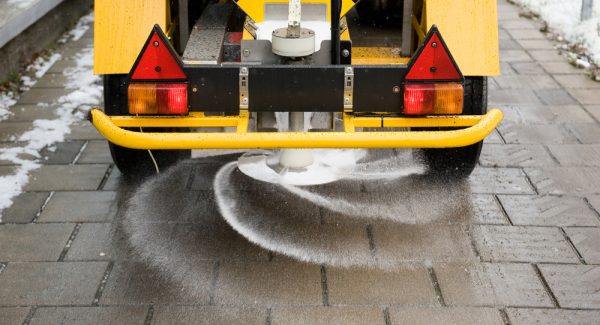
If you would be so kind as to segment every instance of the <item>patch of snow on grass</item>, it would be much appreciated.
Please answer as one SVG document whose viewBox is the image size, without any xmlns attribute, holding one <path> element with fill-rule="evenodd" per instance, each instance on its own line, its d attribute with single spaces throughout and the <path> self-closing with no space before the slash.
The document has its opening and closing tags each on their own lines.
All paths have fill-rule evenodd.
<svg viewBox="0 0 600 325">
<path fill-rule="evenodd" d="M 68 41 L 78 41 L 89 29 L 94 20 L 94 15 L 95 14 L 91 13 L 82 17 L 78 22 L 75 27 L 66 33 L 59 41 L 59 43 L 64 43 Z"/>
<path fill-rule="evenodd" d="M 595 0 L 591 19 L 580 21 L 581 16 L 582 0 L 572 0 L 568 1 L 562 0 L 512 0 L 539 15 L 541 19 L 547 22 L 549 27 L 561 35 L 567 41 L 572 44 L 585 48 L 595 64 L 600 65 L 600 0 Z"/>
<path fill-rule="evenodd" d="M 8 109 L 9 108 L 15 104 L 16 104 L 16 101 L 12 92 L 7 92 L 9 93 L 0 93 L 0 121 L 8 117 L 11 113 Z"/>
</svg>

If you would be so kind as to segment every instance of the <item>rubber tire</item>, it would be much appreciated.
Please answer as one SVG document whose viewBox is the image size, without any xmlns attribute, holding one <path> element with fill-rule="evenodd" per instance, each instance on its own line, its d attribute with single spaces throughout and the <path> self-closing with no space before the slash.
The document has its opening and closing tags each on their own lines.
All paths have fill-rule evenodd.
<svg viewBox="0 0 600 325">
<path fill-rule="evenodd" d="M 135 150 L 108 143 L 113 161 L 122 174 L 129 176 L 147 176 L 156 174 L 156 168 L 148 150 Z M 105 113 L 110 116 L 121 115 L 128 115 L 127 86 L 127 75 L 104 75 L 104 93 Z M 152 150 L 151 152 L 160 171 L 164 170 L 180 161 L 191 158 L 191 150 Z M 164 132 L 173 131 L 170 129 L 148 129 L 143 130 L 149 132 Z M 179 132 L 183 131 L 179 128 Z"/>
<path fill-rule="evenodd" d="M 478 163 L 483 144 L 483 141 L 466 147 L 442 149 L 423 149 L 421 153 L 423 160 L 427 167 L 430 174 L 436 174 L 447 177 L 451 177 L 466 178 L 471 174 Z M 464 104 L 463 115 L 484 115 L 487 111 L 487 77 L 467 77 L 465 81 Z"/>
</svg>

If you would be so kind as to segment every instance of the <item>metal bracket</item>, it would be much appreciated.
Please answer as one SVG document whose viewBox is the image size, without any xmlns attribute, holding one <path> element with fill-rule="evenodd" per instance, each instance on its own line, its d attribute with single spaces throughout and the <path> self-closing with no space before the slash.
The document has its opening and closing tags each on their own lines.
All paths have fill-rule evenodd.
<svg viewBox="0 0 600 325">
<path fill-rule="evenodd" d="M 344 77 L 344 112 L 353 112 L 353 100 L 354 78 L 354 69 L 351 67 L 346 67 Z"/>
<path fill-rule="evenodd" d="M 240 110 L 248 110 L 249 106 L 249 69 L 246 67 L 242 67 L 241 69 L 240 67 L 239 80 L 239 84 L 240 104 Z"/>
</svg>

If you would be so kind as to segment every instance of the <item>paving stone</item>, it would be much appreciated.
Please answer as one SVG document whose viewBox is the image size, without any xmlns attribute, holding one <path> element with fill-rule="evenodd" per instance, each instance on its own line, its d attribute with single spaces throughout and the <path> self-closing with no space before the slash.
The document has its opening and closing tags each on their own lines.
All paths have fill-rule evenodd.
<svg viewBox="0 0 600 325">
<path fill-rule="evenodd" d="M 391 224 L 389 225 L 376 225 L 373 229 L 373 234 L 376 253 L 376 257 L 383 263 L 395 261 L 438 261 L 461 260 L 474 260 L 475 258 L 471 245 L 470 237 L 465 226 L 457 225 L 413 225 Z"/>
<path fill-rule="evenodd" d="M 500 21 L 509 20 L 516 20 L 520 19 L 519 12 L 519 11 L 515 6 L 507 4 L 503 5 L 499 5 L 498 8 L 498 16 Z"/>
<path fill-rule="evenodd" d="M 277 307 L 272 310 L 270 323 L 274 325 L 280 324 L 291 325 L 302 325 L 307 324 L 318 325 L 341 324 L 377 324 L 384 325 L 385 323 L 383 311 L 379 308 L 375 307 L 297 307 L 281 308 Z"/>
<path fill-rule="evenodd" d="M 593 209 L 595 209 L 596 212 L 600 212 L 600 195 L 592 195 L 587 198 Z"/>
<path fill-rule="evenodd" d="M 556 75 L 561 74 L 585 74 L 585 70 L 577 68 L 568 63 L 564 60 L 565 61 L 545 62 L 538 62 L 548 73 Z"/>
<path fill-rule="evenodd" d="M 402 304 L 419 305 L 437 305 L 437 299 L 427 270 L 424 266 L 407 264 L 397 267 L 393 270 L 387 271 L 378 269 L 360 268 L 327 268 L 327 278 L 329 303 L 333 305 L 379 305 L 383 304 L 388 305 Z"/>
<path fill-rule="evenodd" d="M 572 123 L 565 125 L 575 136 L 581 143 L 588 144 L 600 144 L 600 126 L 596 123 Z"/>
<path fill-rule="evenodd" d="M 226 304 L 241 303 L 245 305 L 286 305 L 293 304 L 322 305 L 321 273 L 318 265 L 308 264 L 285 259 L 277 261 L 268 262 L 246 261 L 226 261 L 221 264 L 215 292 L 215 303 L 220 304 Z"/>
<path fill-rule="evenodd" d="M 209 292 L 214 262 L 206 260 L 191 260 L 178 264 L 185 267 L 179 270 L 180 281 L 175 280 L 171 281 L 170 276 L 150 267 L 138 262 L 119 262 L 115 263 L 109 277 L 104 291 L 100 300 L 101 305 L 172 304 L 193 304 L 206 305 L 210 302 Z"/>
<path fill-rule="evenodd" d="M 574 252 L 559 230 L 558 228 L 536 227 L 518 227 L 496 226 L 482 226 L 476 226 L 473 230 L 473 237 L 479 252 L 483 260 L 487 261 L 502 262 L 524 262 L 541 263 L 546 262 L 550 263 L 554 262 L 559 263 L 577 263 L 578 260 Z"/>
<path fill-rule="evenodd" d="M 503 144 L 504 142 L 499 134 L 497 130 L 493 130 L 493 132 L 485 138 L 484 143 L 486 144 L 490 143 L 499 144 Z"/>
<path fill-rule="evenodd" d="M 539 265 L 540 270 L 558 301 L 561 308 L 587 309 L 596 309 L 600 308 L 600 266 L 582 265 Z"/>
<path fill-rule="evenodd" d="M 499 127 L 499 131 L 506 142 L 510 144 L 573 144 L 578 142 L 574 135 L 565 128 L 560 125 L 529 125 L 508 123 L 504 123 Z"/>
<path fill-rule="evenodd" d="M 472 197 L 473 215 L 474 223 L 481 224 L 507 224 L 508 222 L 503 213 L 500 207 L 492 195 L 473 195 Z"/>
<path fill-rule="evenodd" d="M 19 324 L 19 325 L 24 323 L 24 321 L 28 314 L 30 309 L 29 307 L 18 307 L 6 308 L 0 307 L 0 324 L 10 325 L 15 324 L 15 325 Z"/>
<path fill-rule="evenodd" d="M 109 165 L 47 165 L 41 167 L 30 174 L 30 182 L 23 188 L 27 191 L 73 191 L 96 190 L 104 177 Z"/>
<path fill-rule="evenodd" d="M 65 260 L 73 261 L 98 260 L 112 260 L 111 250 L 111 230 L 112 224 L 108 223 L 100 223 L 98 224 L 83 224 L 80 229 L 67 254 Z"/>
<path fill-rule="evenodd" d="M 29 324 L 33 325 L 54 324 L 70 325 L 89 324 L 144 324 L 146 316 L 148 312 L 148 308 L 144 306 L 142 307 L 100 306 L 102 307 L 41 307 L 36 310 L 34 315 Z"/>
<path fill-rule="evenodd" d="M 487 167 L 534 167 L 557 166 L 557 164 L 542 145 L 511 145 L 485 144 L 480 157 L 480 165 Z"/>
<path fill-rule="evenodd" d="M 501 42 L 500 42 L 499 46 L 500 50 L 518 50 L 522 49 L 521 45 L 515 41 L 511 39 L 506 39 Z"/>
<path fill-rule="evenodd" d="M 512 38 L 508 32 L 504 29 L 500 27 L 498 30 L 498 36 L 500 41 L 509 40 L 507 39 L 512 39 Z"/>
<path fill-rule="evenodd" d="M 48 197 L 50 193 L 42 192 L 32 192 L 28 193 L 23 193 L 14 198 L 11 206 L 1 211 L 1 223 L 30 223 L 35 217 L 38 212 L 41 208 Z"/>
<path fill-rule="evenodd" d="M 529 54 L 524 50 L 502 50 L 500 53 L 500 57 L 502 62 L 533 62 L 533 60 Z"/>
<path fill-rule="evenodd" d="M 517 72 L 513 69 L 512 65 L 517 63 L 512 63 L 501 61 L 500 64 L 501 71 L 501 75 L 507 76 L 512 75 L 517 75 Z M 488 78 L 488 86 L 490 86 L 490 84 L 493 84 L 493 78 Z M 518 63 L 521 64 L 529 64 L 534 62 L 521 62 L 523 63 Z"/>
<path fill-rule="evenodd" d="M 510 106 L 502 107 L 502 110 L 505 116 L 504 123 L 508 125 L 515 124 L 551 124 L 574 123 L 594 123 L 594 121 L 586 111 L 579 105 L 548 106 L 526 105 L 521 105 L 517 106 Z"/>
<path fill-rule="evenodd" d="M 593 325 L 598 323 L 598 319 L 600 319 L 600 311 L 594 310 L 574 310 L 552 309 L 536 309 L 510 308 L 506 310 L 511 324 L 517 325 L 538 324 L 572 325 Z"/>
<path fill-rule="evenodd" d="M 596 82 L 592 80 L 588 77 L 583 75 L 572 74 L 570 75 L 559 75 L 553 76 L 559 84 L 565 88 L 570 89 L 578 89 L 576 88 L 585 89 L 600 89 L 600 82 Z"/>
<path fill-rule="evenodd" d="M 52 197 L 40 215 L 38 222 L 108 222 L 113 219 L 117 211 L 117 192 L 105 191 L 103 192 L 56 192 Z"/>
<path fill-rule="evenodd" d="M 576 105 L 577 101 L 566 91 L 562 89 L 538 89 L 534 91 L 535 93 L 545 105 Z"/>
<path fill-rule="evenodd" d="M 500 88 L 505 89 L 513 89 L 517 90 L 526 89 L 555 89 L 560 88 L 560 85 L 553 80 L 549 75 L 537 75 L 533 76 L 523 75 L 510 75 L 506 76 L 502 75 L 501 76 L 493 77 L 494 81 L 498 84 Z"/>
<path fill-rule="evenodd" d="M 31 123 L 25 122 L 2 122 L 2 126 L 0 129 L 0 142 L 11 142 L 15 141 L 24 133 L 32 129 Z"/>
<path fill-rule="evenodd" d="M 40 119 L 56 119 L 57 117 L 55 107 L 46 106 L 28 105 L 15 105 L 8 110 L 12 113 L 7 119 L 6 122 L 29 122 Z M 3 125 L 4 128 L 4 122 Z"/>
<path fill-rule="evenodd" d="M 600 226 L 600 221 L 595 212 L 591 210 L 583 200 L 579 198 L 547 196 L 500 195 L 499 198 L 514 225 L 528 225 L 551 226 Z"/>
<path fill-rule="evenodd" d="M 555 45 L 550 41 L 543 39 L 518 39 L 517 42 L 521 47 L 527 50 L 553 50 L 555 49 Z"/>
<path fill-rule="evenodd" d="M 48 165 L 57 164 L 68 164 L 72 163 L 75 158 L 79 153 L 83 145 L 84 141 L 68 141 L 64 142 L 60 142 L 48 148 L 44 148 L 40 153 L 41 157 L 39 160 L 40 163 Z"/>
<path fill-rule="evenodd" d="M 549 148 L 552 153 L 560 163 L 562 166 L 591 166 L 600 167 L 600 144 L 591 144 L 589 145 L 550 145 Z"/>
<path fill-rule="evenodd" d="M 78 124 L 74 124 L 70 125 L 71 131 L 69 134 L 65 135 L 65 140 L 104 140 L 104 137 L 94 128 L 92 124 L 86 121 L 82 121 L 82 122 Z"/>
<path fill-rule="evenodd" d="M 265 324 L 266 320 L 266 310 L 253 308 L 230 306 L 225 307 L 217 306 L 156 306 L 155 309 L 152 324 L 155 325 L 198 324 L 199 322 L 203 324 L 219 324 L 238 325 Z"/>
<path fill-rule="evenodd" d="M 539 62 L 566 61 L 566 57 L 565 56 L 560 54 L 559 51 L 555 50 L 531 50 L 527 52 L 529 53 L 529 54 L 534 60 Z M 542 38 L 544 38 L 543 35 Z"/>
<path fill-rule="evenodd" d="M 524 19 L 519 19 L 517 20 L 500 21 L 499 24 L 500 27 L 510 31 L 515 29 L 518 33 L 519 30 L 532 30 L 539 31 L 540 25 L 535 22 L 530 20 Z"/>
<path fill-rule="evenodd" d="M 571 241 L 587 263 L 590 264 L 600 264 L 600 228 L 567 228 L 565 230 Z"/>
<path fill-rule="evenodd" d="M 391 324 L 436 325 L 461 324 L 464 325 L 492 324 L 500 325 L 504 323 L 498 310 L 491 308 L 455 308 L 457 307 L 443 308 L 437 307 L 431 308 L 409 307 L 394 307 L 390 309 L 390 316 Z"/>
<path fill-rule="evenodd" d="M 490 91 L 488 96 L 489 106 L 500 105 L 521 105 L 525 104 L 534 105 L 541 105 L 542 103 L 539 97 L 535 94 L 533 90 L 529 89 L 523 89 L 519 90 L 511 89 L 497 89 L 499 90 Z"/>
<path fill-rule="evenodd" d="M 76 61 L 74 60 L 63 59 L 59 60 L 55 63 L 52 66 L 48 71 L 48 73 L 63 73 L 65 70 L 75 68 L 78 66 Z"/>
<path fill-rule="evenodd" d="M 516 40 L 543 40 L 547 39 L 546 35 L 545 35 L 538 30 L 534 29 L 510 29 L 512 30 L 508 30 L 509 34 Z"/>
<path fill-rule="evenodd" d="M 546 194 L 583 196 L 587 194 L 595 194 L 600 193 L 600 189 L 597 184 L 600 184 L 600 168 L 594 167 L 559 167 L 555 168 L 526 168 L 525 171 L 540 194 Z"/>
<path fill-rule="evenodd" d="M 74 224 L 57 224 L 49 225 L 27 224 L 25 225 L 6 225 L 0 226 L 0 256 L 0 261 L 53 261 L 58 259 L 74 228 Z"/>
<path fill-rule="evenodd" d="M 585 109 L 594 117 L 596 121 L 600 122 L 600 105 L 585 105 Z"/>
<path fill-rule="evenodd" d="M 540 307 L 553 307 L 552 302 L 545 289 L 532 266 L 528 264 L 503 264 L 481 263 L 474 264 L 452 263 L 434 264 L 434 270 L 437 277 L 444 300 L 450 306 L 517 306 Z"/>
<path fill-rule="evenodd" d="M 68 82 L 68 78 L 62 73 L 52 73 L 48 72 L 41 78 L 37 81 L 34 87 L 39 88 L 64 88 Z"/>
<path fill-rule="evenodd" d="M 0 305 L 6 306 L 37 305 L 88 305 L 92 303 L 97 290 L 107 266 L 106 262 L 89 262 L 79 263 L 65 262 L 61 263 L 51 262 L 36 263 L 9 263 L 0 276 Z"/>
<path fill-rule="evenodd" d="M 57 103 L 59 98 L 66 95 L 70 93 L 71 91 L 64 88 L 33 88 L 22 94 L 17 103 L 19 105 L 36 105 L 40 103 L 45 103 L 52 104 Z"/>
<path fill-rule="evenodd" d="M 520 75 L 543 75 L 546 73 L 544 69 L 536 62 L 515 62 L 510 64 L 513 69 Z"/>
<path fill-rule="evenodd" d="M 104 163 L 108 164 L 113 163 L 108 144 L 108 142 L 103 140 L 95 140 L 93 141 L 89 141 L 87 146 L 78 160 L 76 164 Z"/>
<path fill-rule="evenodd" d="M 496 168 L 476 168 L 469 179 L 470 186 L 473 193 L 484 194 L 534 194 L 533 190 L 527 181 L 526 176 L 521 170 L 504 168 L 500 169 Z"/>
<path fill-rule="evenodd" d="M 594 105 L 600 103 L 600 92 L 596 89 L 569 89 L 568 92 L 578 101 L 582 104 L 587 105 Z"/>
</svg>

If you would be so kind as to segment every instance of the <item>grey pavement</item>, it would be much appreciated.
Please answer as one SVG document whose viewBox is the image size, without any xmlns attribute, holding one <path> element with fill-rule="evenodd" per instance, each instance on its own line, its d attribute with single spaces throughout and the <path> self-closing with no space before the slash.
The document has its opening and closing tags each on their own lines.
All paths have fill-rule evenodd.
<svg viewBox="0 0 600 325">
<path fill-rule="evenodd" d="M 490 106 L 502 108 L 506 120 L 486 141 L 479 166 L 467 182 L 448 183 L 414 175 L 391 181 L 347 180 L 312 188 L 309 196 L 293 195 L 278 187 L 254 181 L 235 171 L 223 178 L 223 164 L 236 159 L 236 155 L 209 157 L 203 154 L 143 183 L 123 177 L 112 163 L 107 143 L 86 121 L 75 125 L 62 143 L 42 152 L 41 167 L 32 172 L 25 190 L 3 214 L 0 230 L 0 324 L 505 324 L 599 324 L 600 313 L 600 84 L 586 78 L 583 71 L 572 67 L 539 29 L 539 23 L 519 16 L 519 8 L 499 0 L 502 76 L 489 78 Z M 91 29 L 80 41 L 58 47 L 64 57 L 11 109 L 15 114 L 0 124 L 0 146 L 8 147 L 39 118 L 53 118 L 56 99 L 65 94 L 63 70 L 72 66 L 71 56 L 93 45 Z M 0 160 L 0 176 L 14 172 L 14 165 Z M 338 203 L 325 207 L 310 200 L 317 195 Z M 217 176 L 231 185 L 219 193 L 213 183 Z M 350 202 L 351 209 L 340 209 L 340 202 Z M 231 211 L 219 213 L 224 203 Z"/>
</svg>

